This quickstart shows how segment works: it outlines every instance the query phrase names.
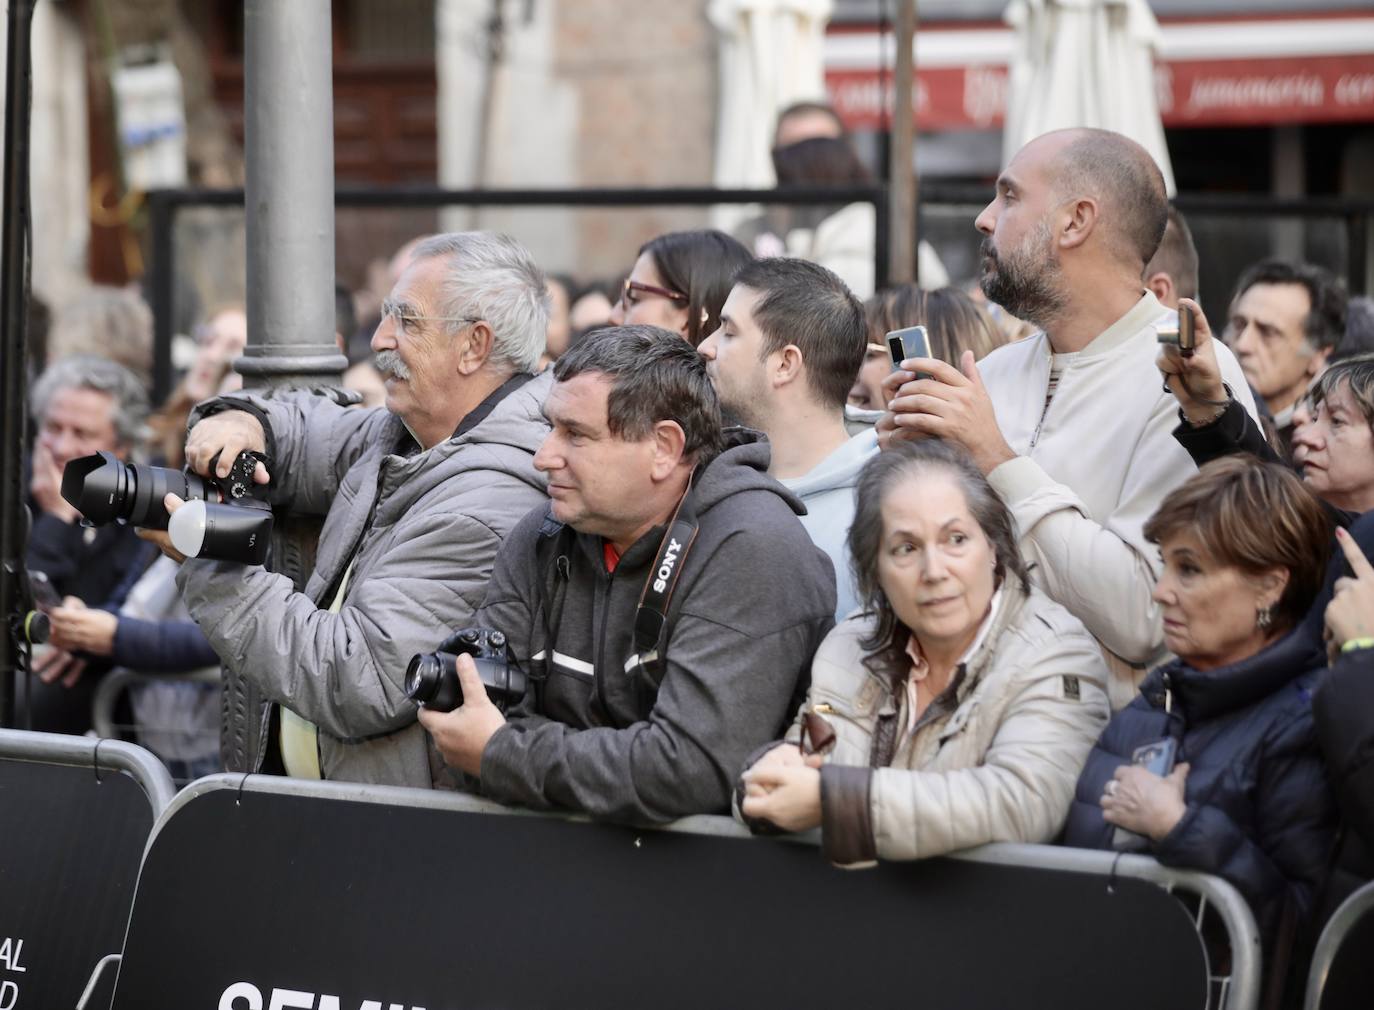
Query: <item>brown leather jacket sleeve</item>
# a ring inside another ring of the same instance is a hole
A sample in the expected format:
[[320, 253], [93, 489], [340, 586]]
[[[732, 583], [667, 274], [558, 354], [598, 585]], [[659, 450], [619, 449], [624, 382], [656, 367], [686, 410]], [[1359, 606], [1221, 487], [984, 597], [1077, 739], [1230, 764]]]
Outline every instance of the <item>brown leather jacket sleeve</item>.
[[821, 770], [822, 843], [824, 855], [837, 866], [874, 861], [877, 857], [871, 814], [870, 792], [873, 770], [867, 767], [826, 764]]

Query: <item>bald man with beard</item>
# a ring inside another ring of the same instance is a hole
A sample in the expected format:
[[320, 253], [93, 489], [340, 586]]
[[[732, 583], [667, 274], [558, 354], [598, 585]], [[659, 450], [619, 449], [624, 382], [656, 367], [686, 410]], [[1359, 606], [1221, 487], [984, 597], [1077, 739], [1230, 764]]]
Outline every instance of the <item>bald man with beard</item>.
[[[1039, 333], [993, 352], [976, 366], [967, 351], [959, 369], [933, 359], [908, 362], [885, 386], [895, 398], [877, 427], [882, 446], [904, 438], [939, 436], [962, 445], [1013, 510], [1033, 576], [1045, 591], [1082, 621], [1102, 646], [1114, 674], [1111, 691], [1114, 708], [1127, 704], [1148, 667], [1163, 657], [1161, 610], [1152, 598], [1159, 565], [1157, 548], [1145, 540], [1142, 527], [1164, 497], [1196, 469], [1171, 434], [1180, 417], [1155, 365], [1158, 326], [1175, 318], [1140, 280], [1164, 233], [1169, 208], [1162, 173], [1144, 148], [1120, 134], [1089, 128], [1047, 133], [1023, 146], [997, 180], [995, 197], [975, 221], [983, 239], [981, 288], [990, 300], [1039, 327]], [[1253, 416], [1255, 404], [1235, 358], [1217, 346], [1222, 372], [1234, 396]]]

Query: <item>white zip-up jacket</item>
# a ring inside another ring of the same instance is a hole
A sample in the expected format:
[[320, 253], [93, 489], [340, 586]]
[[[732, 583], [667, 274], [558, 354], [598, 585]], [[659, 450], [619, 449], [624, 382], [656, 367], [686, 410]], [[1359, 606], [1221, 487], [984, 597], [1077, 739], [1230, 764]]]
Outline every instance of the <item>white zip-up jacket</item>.
[[[1113, 674], [1110, 693], [1114, 710], [1128, 704], [1148, 668], [1164, 656], [1161, 617], [1151, 597], [1158, 570], [1158, 550], [1144, 539], [1143, 526], [1168, 494], [1197, 469], [1171, 434], [1178, 423], [1177, 402], [1165, 389], [1155, 362], [1158, 349], [1155, 326], [1175, 317], [1148, 291], [1133, 308], [1067, 362], [1047, 410], [1045, 402], [1051, 364], [1051, 344], [1043, 332], [993, 351], [977, 365], [993, 402], [1000, 430], [1017, 457], [998, 466], [987, 477], [1015, 514], [1023, 552], [1037, 584], [1081, 621], [1104, 649]], [[1246, 410], [1255, 416], [1252, 394], [1231, 351], [1218, 341], [1213, 343], [1223, 377]]]

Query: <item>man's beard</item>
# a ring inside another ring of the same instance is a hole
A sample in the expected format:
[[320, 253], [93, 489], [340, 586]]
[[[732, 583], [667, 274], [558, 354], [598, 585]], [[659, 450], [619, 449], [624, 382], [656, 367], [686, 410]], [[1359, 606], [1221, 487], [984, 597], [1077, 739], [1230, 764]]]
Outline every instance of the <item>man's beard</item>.
[[385, 350], [376, 354], [373, 360], [374, 366], [383, 377], [394, 377], [407, 382], [411, 381], [412, 375], [409, 369], [396, 350]]
[[1053, 254], [1050, 229], [1047, 223], [1041, 222], [1020, 246], [1005, 257], [998, 256], [990, 237], [985, 237], [980, 247], [983, 265], [980, 287], [986, 297], [1014, 316], [1046, 329], [1062, 311], [1066, 301], [1059, 289], [1060, 271], [1057, 257]]

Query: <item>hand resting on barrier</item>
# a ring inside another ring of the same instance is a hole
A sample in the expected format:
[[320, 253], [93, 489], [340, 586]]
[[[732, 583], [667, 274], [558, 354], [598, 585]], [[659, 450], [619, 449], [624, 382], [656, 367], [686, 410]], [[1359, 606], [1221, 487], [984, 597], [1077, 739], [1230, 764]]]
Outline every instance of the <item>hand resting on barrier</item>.
[[[819, 771], [824, 759], [817, 753], [803, 758], [795, 747], [785, 744], [775, 748], [743, 774], [745, 796], [740, 808], [745, 816], [767, 821], [784, 831], [797, 832], [809, 830], [820, 825], [822, 815]], [[796, 760], [785, 759], [782, 754], [792, 754]]]

